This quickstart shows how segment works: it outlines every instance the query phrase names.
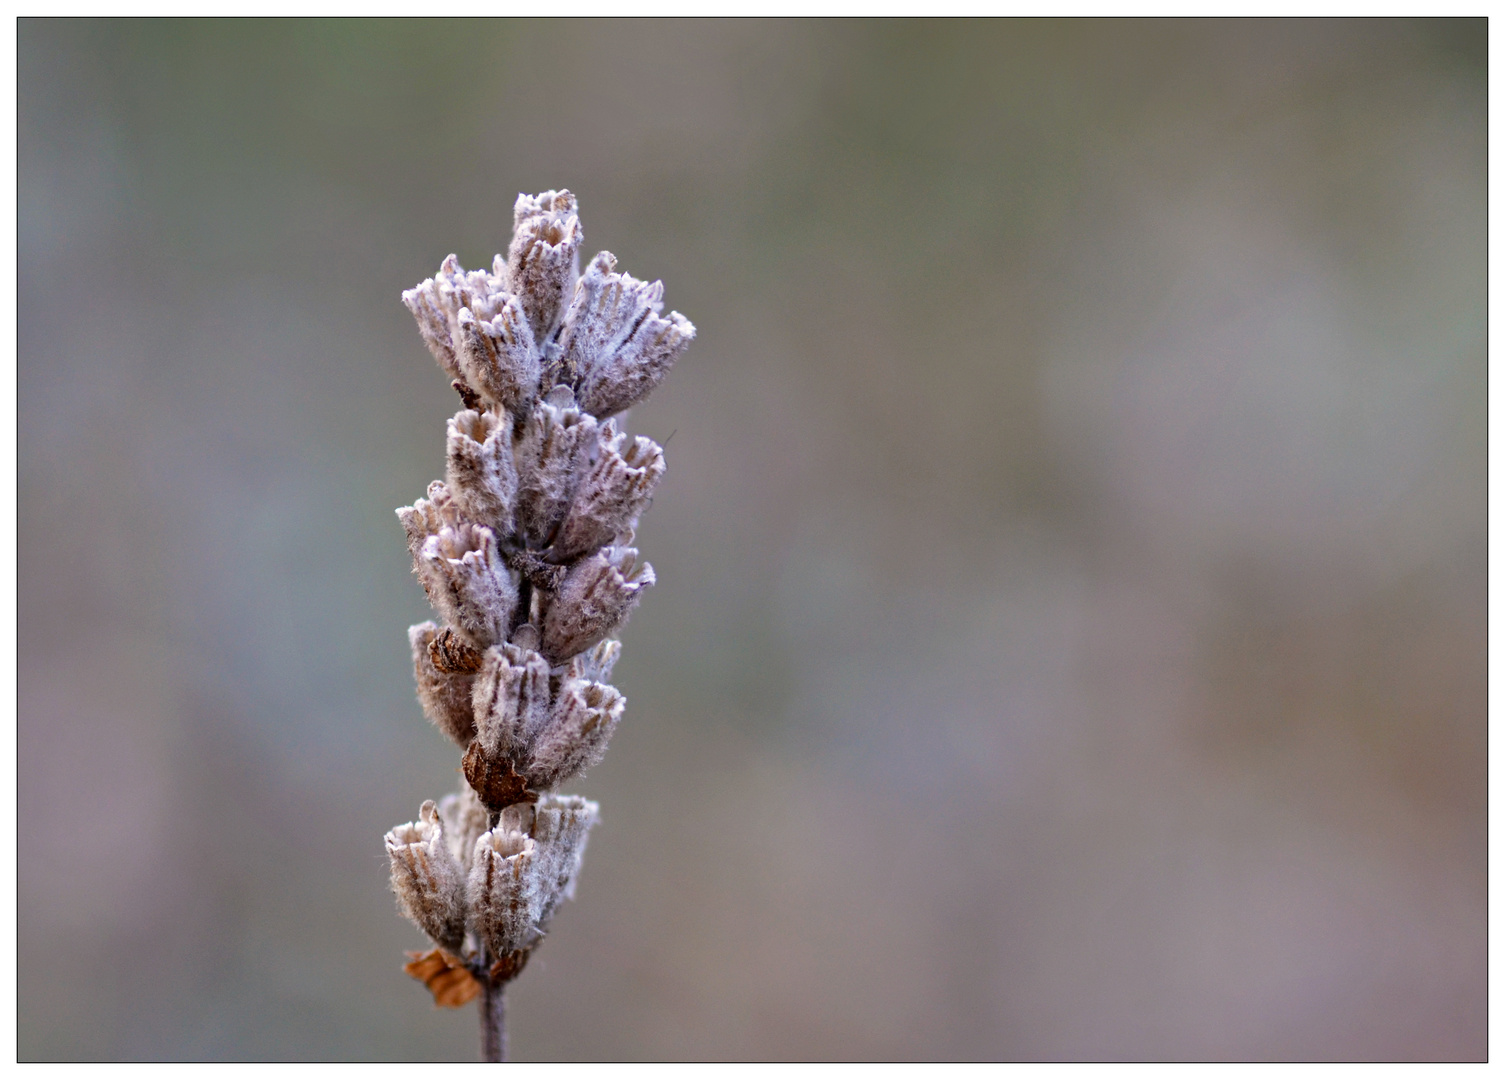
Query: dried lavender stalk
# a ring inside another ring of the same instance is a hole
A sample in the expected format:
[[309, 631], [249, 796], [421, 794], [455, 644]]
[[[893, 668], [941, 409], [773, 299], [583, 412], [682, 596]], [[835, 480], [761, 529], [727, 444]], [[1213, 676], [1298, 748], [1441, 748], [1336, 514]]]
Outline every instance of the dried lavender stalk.
[[606, 681], [621, 650], [614, 636], [655, 576], [629, 544], [664, 470], [663, 451], [649, 438], [627, 436], [611, 418], [646, 397], [696, 334], [693, 325], [676, 311], [662, 317], [662, 286], [615, 272], [615, 256], [603, 251], [579, 274], [582, 231], [571, 192], [518, 196], [512, 243], [488, 270], [465, 271], [451, 254], [435, 276], [402, 294], [424, 340], [465, 405], [448, 424], [445, 479], [430, 484], [425, 498], [398, 510], [416, 573], [440, 619], [409, 628], [419, 700], [428, 719], [462, 749], [467, 789], [421, 807], [419, 821], [399, 826], [385, 836], [399, 909], [436, 943], [429, 954], [412, 954], [406, 971], [427, 984], [440, 1005], [457, 1006], [479, 997], [484, 1060], [505, 1058], [504, 989], [545, 935], [559, 901], [571, 897], [597, 804], [552, 791], [599, 760], [625, 709], [625, 698]]

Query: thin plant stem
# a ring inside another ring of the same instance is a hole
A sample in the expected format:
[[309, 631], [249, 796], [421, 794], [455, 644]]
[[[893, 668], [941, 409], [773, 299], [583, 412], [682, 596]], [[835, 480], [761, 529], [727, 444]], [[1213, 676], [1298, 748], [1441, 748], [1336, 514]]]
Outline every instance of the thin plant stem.
[[482, 981], [482, 993], [479, 999], [479, 1006], [482, 1042], [482, 1061], [487, 1062], [505, 1062], [507, 1055], [507, 1043], [505, 1025], [505, 1005], [504, 998], [506, 981], [487, 979]]

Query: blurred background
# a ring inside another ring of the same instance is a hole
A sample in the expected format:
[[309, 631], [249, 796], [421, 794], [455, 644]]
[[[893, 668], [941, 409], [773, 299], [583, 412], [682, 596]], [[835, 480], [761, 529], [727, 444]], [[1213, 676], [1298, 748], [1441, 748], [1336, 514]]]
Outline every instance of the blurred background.
[[441, 1012], [399, 966], [424, 939], [394, 911], [381, 834], [457, 784], [458, 755], [416, 706], [404, 628], [429, 616], [393, 513], [442, 473], [444, 422], [460, 406], [398, 299], [453, 250], [470, 267], [507, 248], [516, 193], [568, 186], [580, 199], [586, 254], [608, 248], [698, 325], [699, 339], [628, 427], [668, 444], [669, 471], [637, 539], [660, 577], [627, 628], [615, 680], [630, 704], [607, 759], [576, 787], [603, 805], [577, 894], [509, 996], [513, 1055], [521, 1059], [1483, 1058], [1486, 1045], [1486, 31], [1484, 22], [116, 22], [19, 23], [19, 1054], [22, 1059], [476, 1059], [475, 1011]]

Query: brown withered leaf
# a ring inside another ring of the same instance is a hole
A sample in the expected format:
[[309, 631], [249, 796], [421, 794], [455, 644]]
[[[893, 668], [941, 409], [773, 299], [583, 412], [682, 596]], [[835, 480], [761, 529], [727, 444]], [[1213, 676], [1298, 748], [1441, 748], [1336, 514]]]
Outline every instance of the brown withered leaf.
[[506, 953], [489, 969], [489, 975], [493, 983], [505, 983], [516, 977], [524, 968], [530, 955], [530, 950], [519, 950]]
[[526, 779], [516, 772], [514, 763], [508, 758], [488, 758], [478, 740], [473, 739], [462, 761], [462, 770], [466, 779], [488, 810], [497, 812], [519, 802], [537, 802], [540, 793], [528, 789]]
[[446, 674], [465, 674], [479, 671], [483, 663], [483, 655], [460, 639], [450, 628], [446, 627], [441, 633], [430, 641], [428, 648], [430, 659], [436, 670]]
[[438, 948], [426, 952], [409, 951], [404, 954], [410, 959], [403, 970], [426, 986], [433, 995], [437, 1007], [458, 1008], [469, 1003], [480, 993], [482, 986], [459, 959]]

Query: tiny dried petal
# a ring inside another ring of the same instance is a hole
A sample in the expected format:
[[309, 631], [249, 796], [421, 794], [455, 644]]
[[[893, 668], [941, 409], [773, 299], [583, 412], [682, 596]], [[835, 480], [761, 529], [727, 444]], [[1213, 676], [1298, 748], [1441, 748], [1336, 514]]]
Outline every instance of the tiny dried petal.
[[587, 681], [604, 682], [608, 680], [621, 651], [621, 642], [615, 639], [607, 639], [573, 658], [569, 663], [566, 673], [566, 678]]
[[430, 990], [438, 1007], [458, 1008], [472, 1001], [482, 990], [481, 984], [470, 972], [462, 960], [440, 949], [433, 949], [426, 953], [415, 951], [406, 952], [409, 962], [403, 966], [404, 972], [421, 982]]
[[433, 801], [422, 803], [419, 820], [399, 826], [386, 834], [385, 841], [391, 864], [392, 885], [402, 912], [441, 946], [458, 952], [463, 942], [465, 924], [464, 873], [445, 840], [442, 820]]
[[446, 486], [467, 519], [487, 526], [503, 537], [511, 533], [517, 482], [512, 456], [510, 420], [505, 413], [464, 410], [448, 421]]
[[509, 288], [518, 297], [531, 325], [535, 341], [541, 344], [549, 340], [565, 303], [571, 295], [578, 275], [578, 251], [584, 235], [577, 215], [575, 197], [566, 190], [544, 192], [535, 196], [520, 194], [514, 207], [514, 233], [507, 259]]
[[551, 720], [536, 742], [528, 769], [530, 782], [537, 788], [551, 788], [598, 762], [623, 713], [626, 699], [612, 686], [598, 682], [568, 681], [561, 688]]
[[677, 312], [671, 312], [667, 318], [652, 313], [641, 321], [618, 347], [609, 361], [598, 363], [587, 376], [579, 395], [582, 406], [590, 413], [603, 419], [622, 411], [641, 401], [663, 380], [677, 358], [695, 337], [696, 331], [692, 323]]
[[440, 628], [432, 621], [409, 627], [409, 635], [414, 663], [418, 697], [426, 717], [461, 747], [467, 747], [476, 734], [472, 708], [474, 674], [442, 671], [434, 664], [432, 648], [441, 636]]
[[487, 402], [513, 413], [524, 412], [537, 394], [541, 370], [539, 352], [526, 314], [518, 298], [509, 294], [499, 294], [503, 299], [498, 312], [489, 320], [480, 318], [467, 307], [458, 312], [456, 346], [457, 362], [468, 382]]
[[576, 407], [566, 388], [537, 404], [530, 415], [514, 454], [520, 480], [517, 497], [517, 527], [525, 542], [532, 547], [543, 547], [549, 540], [573, 499], [580, 467], [596, 441], [596, 421]]
[[470, 645], [481, 650], [503, 638], [517, 601], [517, 583], [513, 573], [500, 558], [493, 531], [483, 526], [463, 523], [454, 527], [445, 526], [425, 541], [419, 555], [418, 573], [432, 604]]
[[566, 577], [543, 620], [541, 652], [556, 663], [562, 663], [608, 636], [621, 624], [638, 601], [643, 590], [655, 582], [652, 566], [646, 563], [634, 570], [638, 552], [634, 548], [607, 547], [576, 564]]
[[506, 953], [493, 964], [488, 972], [493, 983], [499, 984], [508, 982], [517, 977], [525, 967], [528, 959], [531, 954], [529, 950], [518, 950]]
[[550, 664], [538, 653], [509, 643], [489, 648], [484, 654], [481, 670], [474, 680], [472, 701], [477, 739], [488, 754], [522, 760], [533, 739], [547, 722], [550, 714]]
[[640, 436], [631, 439], [624, 433], [616, 433], [611, 421], [598, 429], [599, 450], [594, 465], [580, 482], [573, 502], [554, 543], [551, 557], [563, 563], [610, 542], [615, 538], [635, 526], [639, 516], [646, 508], [665, 469], [662, 449], [653, 440]]

